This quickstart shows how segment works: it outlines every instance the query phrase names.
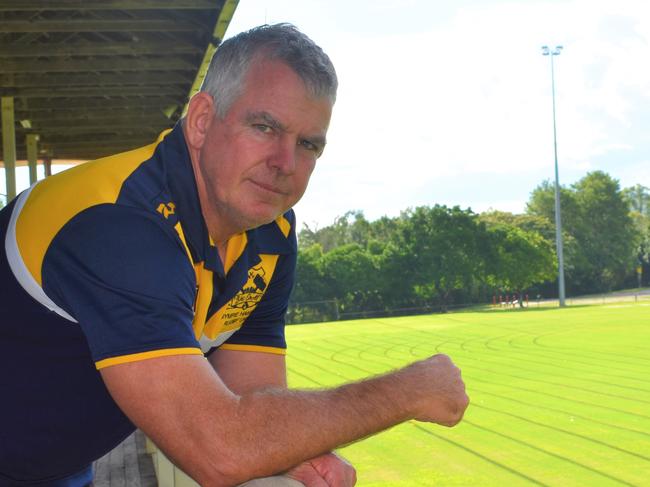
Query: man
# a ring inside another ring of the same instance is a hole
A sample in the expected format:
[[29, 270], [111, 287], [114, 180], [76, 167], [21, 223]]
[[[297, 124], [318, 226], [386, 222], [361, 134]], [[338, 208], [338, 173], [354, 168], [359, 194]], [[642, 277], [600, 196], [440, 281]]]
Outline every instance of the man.
[[284, 318], [296, 263], [295, 219], [290, 208], [301, 198], [325, 142], [337, 85], [334, 68], [323, 51], [291, 25], [281, 24], [257, 28], [224, 42], [215, 55], [201, 92], [192, 99], [183, 122], [150, 146], [85, 164], [45, 180], [23, 193], [0, 213], [0, 229], [5, 251], [0, 255], [2, 321], [0, 327], [0, 388], [4, 396], [0, 428], [0, 485], [84, 485], [92, 479], [88, 465], [139, 427], [183, 470], [204, 486], [228, 486], [284, 472], [287, 476], [259, 483], [353, 486], [354, 470], [330, 450], [412, 418], [453, 426], [461, 419], [468, 402], [459, 371], [446, 356], [435, 356], [386, 375], [328, 390], [300, 391], [286, 390]]

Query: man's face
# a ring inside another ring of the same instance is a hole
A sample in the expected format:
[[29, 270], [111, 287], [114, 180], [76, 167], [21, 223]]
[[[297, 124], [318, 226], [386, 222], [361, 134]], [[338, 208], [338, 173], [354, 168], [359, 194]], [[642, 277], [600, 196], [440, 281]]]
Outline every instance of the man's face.
[[294, 205], [303, 195], [316, 162], [324, 147], [332, 106], [329, 100], [311, 98], [301, 80], [286, 64], [276, 61], [254, 61], [246, 77], [243, 92], [234, 102], [223, 120], [215, 115], [199, 154], [199, 166], [209, 207], [202, 210], [213, 215], [213, 222], [238, 231], [253, 228], [272, 221]]

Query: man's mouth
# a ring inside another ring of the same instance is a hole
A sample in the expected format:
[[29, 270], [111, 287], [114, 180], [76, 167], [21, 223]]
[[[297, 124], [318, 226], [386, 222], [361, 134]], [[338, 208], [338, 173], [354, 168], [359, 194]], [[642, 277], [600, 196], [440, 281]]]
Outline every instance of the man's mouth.
[[287, 192], [278, 187], [273, 185], [267, 184], [266, 183], [250, 179], [251, 183], [260, 188], [266, 191], [277, 194], [278, 195], [286, 196]]

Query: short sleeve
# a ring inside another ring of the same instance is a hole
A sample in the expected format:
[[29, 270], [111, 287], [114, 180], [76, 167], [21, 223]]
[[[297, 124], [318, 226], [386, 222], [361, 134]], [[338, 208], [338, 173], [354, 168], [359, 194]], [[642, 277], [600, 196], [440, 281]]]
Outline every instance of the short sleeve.
[[111, 205], [99, 205], [84, 211], [68, 222], [53, 240], [45, 256], [42, 270], [43, 288], [48, 296], [77, 320], [84, 333], [97, 368], [159, 356], [183, 354], [201, 354], [200, 347], [192, 331], [193, 305], [196, 288], [194, 273], [181, 242], [173, 229], [157, 217], [142, 210]]

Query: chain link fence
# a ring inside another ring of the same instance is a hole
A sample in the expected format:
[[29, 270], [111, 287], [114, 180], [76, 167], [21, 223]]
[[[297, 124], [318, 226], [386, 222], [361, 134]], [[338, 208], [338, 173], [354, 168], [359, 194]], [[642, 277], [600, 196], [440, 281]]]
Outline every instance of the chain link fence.
[[[408, 316], [465, 310], [482, 311], [504, 309], [520, 309], [519, 304], [511, 302], [481, 303], [434, 305], [385, 309], [375, 309], [346, 311], [339, 301], [335, 299], [318, 301], [290, 303], [287, 313], [287, 324], [300, 324], [373, 318]], [[602, 294], [571, 297], [566, 297], [567, 306], [580, 305], [640, 303], [650, 305], [650, 288], [643, 288]], [[557, 299], [532, 298], [524, 303], [524, 308], [550, 307], [556, 307], [560, 304]]]

